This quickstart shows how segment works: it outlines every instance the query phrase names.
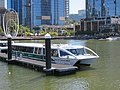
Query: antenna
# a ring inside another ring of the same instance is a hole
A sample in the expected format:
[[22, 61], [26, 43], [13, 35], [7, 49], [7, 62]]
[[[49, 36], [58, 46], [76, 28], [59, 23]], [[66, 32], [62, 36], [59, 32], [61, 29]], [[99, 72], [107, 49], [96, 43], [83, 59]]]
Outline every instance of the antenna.
[[115, 14], [116, 17], [116, 0], [114, 0], [114, 4]]

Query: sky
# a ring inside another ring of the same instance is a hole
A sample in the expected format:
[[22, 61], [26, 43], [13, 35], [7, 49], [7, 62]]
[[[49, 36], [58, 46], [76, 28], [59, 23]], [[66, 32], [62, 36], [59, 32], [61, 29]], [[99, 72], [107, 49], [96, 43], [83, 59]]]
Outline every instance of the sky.
[[78, 10], [86, 9], [85, 8], [85, 0], [70, 0], [70, 14], [78, 14]]

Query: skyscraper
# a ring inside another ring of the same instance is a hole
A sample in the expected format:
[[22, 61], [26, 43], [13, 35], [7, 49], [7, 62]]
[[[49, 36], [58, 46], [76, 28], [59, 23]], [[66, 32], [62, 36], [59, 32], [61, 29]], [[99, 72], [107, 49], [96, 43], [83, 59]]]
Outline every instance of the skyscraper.
[[120, 9], [119, 4], [120, 6], [120, 0], [86, 0], [86, 17], [94, 17], [98, 16], [96, 17], [107, 16], [120, 16]]
[[19, 16], [20, 24], [29, 26], [29, 27], [33, 26], [32, 27], [36, 26], [45, 25], [64, 25], [65, 23], [65, 17], [68, 17], [69, 9], [69, 0], [7, 0], [7, 8], [12, 8], [16, 10], [19, 14]]
[[32, 15], [34, 22], [33, 21], [34, 26], [42, 24], [40, 25], [63, 25], [65, 21], [64, 22], [65, 18], [65, 4], [64, 0], [33, 0], [32, 5], [32, 14], [34, 15]]
[[5, 7], [6, 9], [7, 5], [7, 0], [0, 0], [0, 7]]
[[68, 21], [69, 15], [69, 0], [65, 0], [65, 19], [67, 19]]
[[17, 13], [18, 11], [19, 17], [19, 21], [21, 25], [22, 23], [22, 19], [23, 21], [22, 16], [23, 18], [22, 14], [23, 10], [22, 12], [22, 0], [7, 0], [7, 9], [14, 9]]

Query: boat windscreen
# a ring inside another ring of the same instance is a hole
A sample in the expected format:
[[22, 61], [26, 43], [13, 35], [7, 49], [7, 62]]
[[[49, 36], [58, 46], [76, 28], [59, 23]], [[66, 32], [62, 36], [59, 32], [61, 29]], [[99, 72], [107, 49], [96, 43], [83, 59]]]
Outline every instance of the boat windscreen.
[[66, 56], [70, 55], [70, 54], [64, 51], [61, 51], [60, 49], [60, 56]]
[[84, 48], [79, 48], [81, 49], [67, 49], [68, 51], [75, 55], [84, 55], [85, 53]]

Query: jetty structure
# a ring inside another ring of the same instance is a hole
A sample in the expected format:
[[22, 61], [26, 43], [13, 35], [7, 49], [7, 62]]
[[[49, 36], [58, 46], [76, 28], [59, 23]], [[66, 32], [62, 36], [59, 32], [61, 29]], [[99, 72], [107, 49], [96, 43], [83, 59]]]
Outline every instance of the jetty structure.
[[22, 56], [16, 59], [16, 56], [13, 56], [12, 53], [12, 39], [11, 35], [9, 35], [7, 36], [8, 46], [8, 51], [7, 55], [6, 53], [0, 53], [0, 60], [7, 62], [10, 64], [20, 65], [21, 66], [36, 70], [37, 71], [42, 71], [46, 73], [46, 75], [54, 75], [59, 76], [64, 75], [75, 74], [77, 71], [78, 67], [76, 66], [65, 65], [59, 64], [55, 64], [51, 63], [51, 53], [50, 55], [51, 51], [51, 36], [48, 34], [46, 34], [45, 37], [45, 44], [46, 58], [46, 62], [41, 61], [37, 60], [35, 60], [27, 58], [22, 57]]

